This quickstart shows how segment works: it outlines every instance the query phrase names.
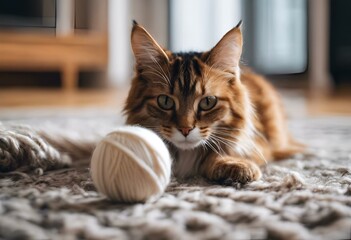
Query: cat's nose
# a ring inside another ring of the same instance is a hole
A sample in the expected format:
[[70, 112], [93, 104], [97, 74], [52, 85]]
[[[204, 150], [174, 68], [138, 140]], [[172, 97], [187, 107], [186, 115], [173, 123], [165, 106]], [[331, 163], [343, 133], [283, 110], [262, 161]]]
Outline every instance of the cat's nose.
[[192, 130], [194, 129], [189, 127], [185, 127], [183, 128], [178, 128], [178, 129], [186, 138], [188, 136], [191, 130]]

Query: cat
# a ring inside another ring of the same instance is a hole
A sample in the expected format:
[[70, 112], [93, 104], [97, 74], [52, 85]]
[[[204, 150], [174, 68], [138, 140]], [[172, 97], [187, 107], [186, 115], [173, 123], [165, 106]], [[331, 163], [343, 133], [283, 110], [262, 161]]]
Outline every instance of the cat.
[[271, 160], [285, 158], [302, 151], [303, 146], [293, 140], [287, 129], [285, 115], [277, 92], [263, 77], [240, 65], [243, 41], [240, 21], [238, 25], [225, 34], [222, 38], [211, 50], [204, 52], [195, 52], [175, 53], [161, 47], [143, 27], [134, 21], [131, 36], [131, 44], [135, 59], [135, 73], [124, 109], [127, 124], [143, 126], [156, 132], [166, 143], [174, 159], [173, 168], [174, 177], [183, 178], [202, 176], [211, 181], [225, 184], [231, 182], [244, 184], [248, 182], [260, 179], [262, 174], [259, 166]]

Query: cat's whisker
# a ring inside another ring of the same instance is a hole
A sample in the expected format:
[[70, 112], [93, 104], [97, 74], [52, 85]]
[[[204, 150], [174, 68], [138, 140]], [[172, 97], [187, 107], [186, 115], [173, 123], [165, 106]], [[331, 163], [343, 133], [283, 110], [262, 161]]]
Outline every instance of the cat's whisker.
[[201, 146], [201, 148], [202, 146], [204, 150], [207, 151], [208, 149], [205, 143], [205, 140], [201, 140], [200, 144]]
[[233, 141], [230, 139], [235, 139], [233, 140], [238, 141], [240, 138], [240, 136], [236, 136], [232, 134], [230, 134], [219, 132], [221, 133], [215, 132], [213, 132], [210, 134], [221, 138], [228, 141]]
[[[224, 154], [226, 154], [226, 151], [222, 148], [220, 143], [217, 141], [219, 149], [219, 151], [223, 153]], [[214, 141], [216, 141], [215, 138]]]
[[[207, 151], [207, 147], [211, 149], [211, 150], [213, 149], [209, 146], [207, 141], [205, 139], [204, 144], [204, 145], [206, 148]], [[214, 152], [216, 152], [215, 150]]]
[[217, 136], [213, 136], [211, 137], [215, 139], [219, 142], [226, 146], [230, 149], [235, 150], [235, 148], [236, 142], [228, 140], [228, 139], [221, 138]]
[[221, 150], [220, 144], [216, 141], [217, 140], [213, 138], [209, 138], [209, 139], [214, 145], [218, 150], [220, 153], [222, 149]]
[[208, 147], [222, 158], [223, 158], [223, 157], [215, 148], [211, 143], [211, 141], [207, 140], [206, 139], [205, 143]]
[[[216, 133], [212, 133], [212, 137], [217, 138], [217, 140], [221, 142], [231, 148], [235, 150], [235, 145], [240, 144], [236, 141], [233, 141], [229, 139], [225, 138], [221, 136]], [[247, 155], [249, 155], [250, 151], [252, 150], [257, 154], [259, 158], [265, 162], [267, 165], [267, 161], [262, 153], [253, 142], [249, 141], [251, 142], [250, 144], [251, 150], [245, 148], [247, 147], [244, 145], [240, 146], [243, 148]], [[239, 139], [231, 135], [227, 135], [227, 136], [235, 139], [237, 140]], [[232, 145], [228, 144], [230, 143], [234, 144]]]
[[[232, 133], [227, 133], [222, 131], [219, 133], [217, 134], [224, 137], [226, 136], [233, 137], [237, 137]], [[215, 133], [214, 131], [213, 133]]]
[[219, 143], [215, 141], [216, 140], [210, 137], [208, 140], [209, 140], [209, 143], [211, 143], [216, 147], [218, 148], [218, 151], [215, 152], [219, 155], [221, 155], [219, 156], [223, 158], [223, 155], [219, 152], [225, 153], [225, 151], [221, 148]]
[[223, 143], [229, 145], [227, 146], [232, 146], [230, 145], [228, 144], [231, 143], [235, 145], [236, 143], [236, 142], [226, 138], [224, 138], [220, 136], [213, 134], [212, 137], [222, 141]]
[[[248, 132], [244, 129], [233, 128], [227, 127], [218, 127], [217, 125], [216, 129], [218, 130], [225, 131], [232, 133], [230, 132], [235, 131], [243, 132], [245, 134]], [[264, 135], [260, 132], [256, 130], [254, 130], [253, 133], [261, 139], [267, 143], [268, 143], [268, 141]]]

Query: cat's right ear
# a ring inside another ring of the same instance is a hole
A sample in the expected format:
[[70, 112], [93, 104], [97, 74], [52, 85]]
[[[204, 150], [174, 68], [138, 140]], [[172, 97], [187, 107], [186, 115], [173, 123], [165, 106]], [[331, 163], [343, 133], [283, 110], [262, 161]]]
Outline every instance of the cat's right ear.
[[169, 58], [165, 52], [149, 33], [141, 26], [134, 21], [133, 22], [133, 27], [131, 35], [131, 42], [132, 48], [136, 61], [137, 67], [142, 69], [146, 67], [149, 67], [156, 64], [162, 65], [169, 62]]

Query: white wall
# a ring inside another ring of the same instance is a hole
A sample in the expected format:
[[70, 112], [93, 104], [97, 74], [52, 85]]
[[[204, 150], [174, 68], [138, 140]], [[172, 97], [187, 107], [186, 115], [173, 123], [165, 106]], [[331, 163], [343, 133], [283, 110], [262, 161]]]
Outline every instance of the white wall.
[[108, 6], [109, 56], [108, 77], [110, 85], [115, 86], [123, 86], [129, 84], [133, 74], [133, 57], [130, 42], [130, 37], [132, 25], [132, 20], [136, 20], [140, 24], [145, 27], [162, 46], [167, 46], [168, 42], [168, 18], [167, 14], [168, 6], [168, 1], [162, 0], [109, 0]]
[[108, 77], [109, 85], [118, 86], [125, 85], [128, 81], [131, 76], [131, 62], [129, 46], [130, 37], [130, 29], [131, 23], [129, 22], [130, 14], [129, 15], [130, 8], [130, 4], [128, 0], [109, 0], [108, 5], [108, 38], [109, 46], [108, 73]]
[[171, 22], [170, 28], [172, 29], [171, 36], [171, 50], [176, 51], [203, 51], [208, 50], [214, 46], [221, 38], [225, 33], [235, 26], [241, 19], [241, 7], [240, 0], [190, 0], [170, 0], [170, 7], [171, 11], [170, 16]]

